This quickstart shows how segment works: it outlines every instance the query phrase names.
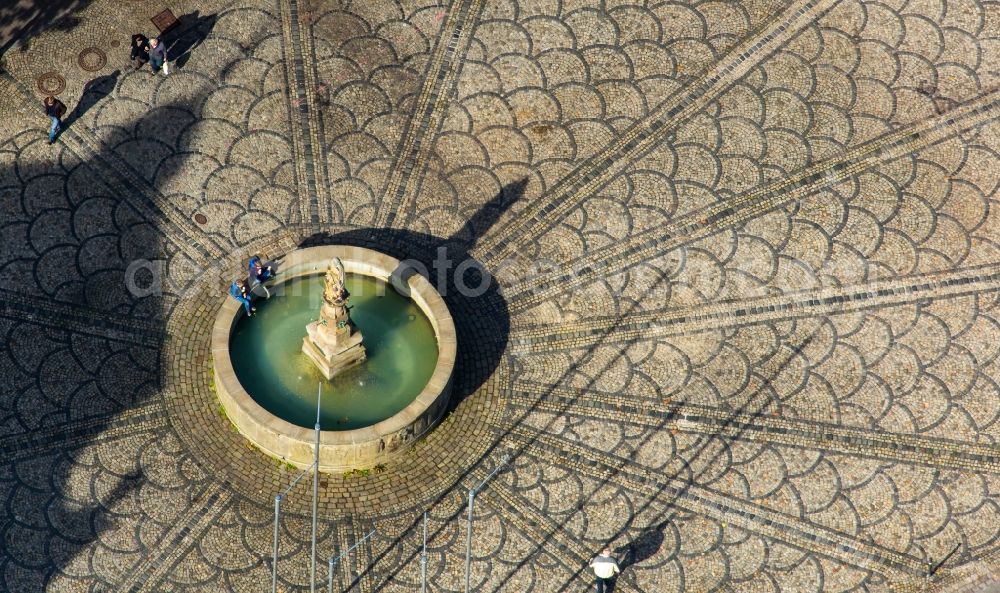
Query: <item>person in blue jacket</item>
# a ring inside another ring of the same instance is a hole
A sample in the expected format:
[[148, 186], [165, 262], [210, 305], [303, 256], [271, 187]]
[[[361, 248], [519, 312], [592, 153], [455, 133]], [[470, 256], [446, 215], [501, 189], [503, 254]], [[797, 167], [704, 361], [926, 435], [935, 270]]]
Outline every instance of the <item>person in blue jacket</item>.
[[231, 296], [241, 303], [244, 307], [248, 316], [252, 316], [256, 309], [256, 308], [252, 306], [250, 295], [244, 282], [240, 281], [235, 281], [231, 284], [229, 292]]

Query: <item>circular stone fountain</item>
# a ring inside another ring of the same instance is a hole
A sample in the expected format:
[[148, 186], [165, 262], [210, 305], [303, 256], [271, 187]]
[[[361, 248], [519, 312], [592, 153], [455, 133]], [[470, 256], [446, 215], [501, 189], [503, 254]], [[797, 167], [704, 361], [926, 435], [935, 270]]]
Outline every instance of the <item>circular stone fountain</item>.
[[[227, 297], [216, 318], [212, 338], [216, 392], [230, 420], [247, 439], [269, 454], [302, 468], [313, 463], [317, 392], [320, 396], [320, 471], [332, 472], [368, 468], [385, 462], [406, 449], [431, 428], [447, 407], [456, 352], [456, 335], [453, 321], [443, 300], [427, 279], [418, 274], [400, 274], [400, 261], [381, 253], [359, 247], [323, 246], [292, 251], [281, 260], [278, 281], [269, 287], [271, 299], [256, 298], [257, 314], [247, 319], [239, 302]], [[325, 273], [335, 257], [342, 261], [350, 297], [350, 319], [364, 337], [365, 359], [329, 378], [302, 352], [307, 325], [320, 317]], [[410, 295], [399, 295], [390, 284], [394, 273]]]

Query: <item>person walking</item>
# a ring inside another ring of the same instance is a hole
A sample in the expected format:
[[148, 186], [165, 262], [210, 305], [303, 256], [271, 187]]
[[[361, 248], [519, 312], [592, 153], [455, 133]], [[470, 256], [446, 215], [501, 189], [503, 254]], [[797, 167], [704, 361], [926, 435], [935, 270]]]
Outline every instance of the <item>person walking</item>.
[[149, 47], [148, 49], [149, 40], [143, 35], [138, 33], [132, 35], [132, 41], [130, 57], [134, 70], [141, 68], [145, 63], [149, 61]]
[[62, 127], [61, 117], [66, 113], [66, 107], [61, 101], [50, 95], [45, 98], [43, 102], [45, 113], [51, 120], [51, 125], [49, 131], [49, 144], [53, 143], [58, 132]]
[[162, 67], [165, 77], [169, 72], [168, 63], [168, 58], [166, 45], [161, 42], [156, 38], [150, 38], [148, 47], [147, 45], [149, 59], [153, 73], [158, 73]]
[[242, 304], [248, 317], [253, 315], [256, 310], [256, 308], [252, 306], [250, 295], [244, 282], [238, 280], [231, 283], [229, 292], [231, 296]]
[[592, 559], [589, 565], [593, 570], [596, 577], [597, 593], [603, 593], [612, 591], [612, 582], [616, 574], [620, 573], [620, 569], [615, 559], [611, 557], [611, 552], [610, 548], [605, 547], [600, 554]]

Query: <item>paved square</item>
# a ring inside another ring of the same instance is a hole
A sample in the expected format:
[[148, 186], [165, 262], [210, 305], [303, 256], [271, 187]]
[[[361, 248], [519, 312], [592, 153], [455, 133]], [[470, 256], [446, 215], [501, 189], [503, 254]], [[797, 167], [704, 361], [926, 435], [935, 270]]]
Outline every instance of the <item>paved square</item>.
[[[427, 511], [429, 591], [463, 591], [466, 493], [510, 454], [512, 460], [477, 497], [471, 580], [478, 593], [591, 591], [590, 557], [609, 544], [623, 564], [618, 593], [987, 591], [1000, 572], [1000, 4], [991, 0], [209, 0], [67, 2], [66, 14], [23, 0], [0, 13], [0, 179], [0, 592], [269, 592], [274, 498], [298, 473], [258, 452], [230, 427], [213, 392], [208, 333], [227, 286], [254, 252], [274, 258], [298, 246], [337, 242], [374, 247], [440, 271], [460, 338], [453, 409], [432, 435], [382, 473], [321, 478], [318, 581], [326, 591], [327, 559], [361, 544], [335, 566], [334, 591], [418, 592], [422, 512]], [[310, 483], [292, 489], [280, 527], [280, 591], [309, 591]], [[151, 19], [168, 7], [181, 23], [167, 35], [171, 74], [132, 69], [127, 55], [131, 33], [157, 34]], [[70, 108], [56, 142], [49, 145], [41, 99], [55, 93]]]

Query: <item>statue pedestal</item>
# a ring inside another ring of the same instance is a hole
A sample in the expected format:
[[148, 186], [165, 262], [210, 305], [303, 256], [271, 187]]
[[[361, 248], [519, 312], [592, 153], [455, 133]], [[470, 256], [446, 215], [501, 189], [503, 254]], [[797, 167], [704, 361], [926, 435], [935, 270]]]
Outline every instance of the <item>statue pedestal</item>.
[[353, 325], [344, 308], [326, 305], [321, 309], [320, 320], [307, 325], [307, 336], [304, 338], [302, 352], [311, 359], [323, 375], [328, 380], [340, 372], [365, 360], [366, 352], [362, 342], [362, 335]]

